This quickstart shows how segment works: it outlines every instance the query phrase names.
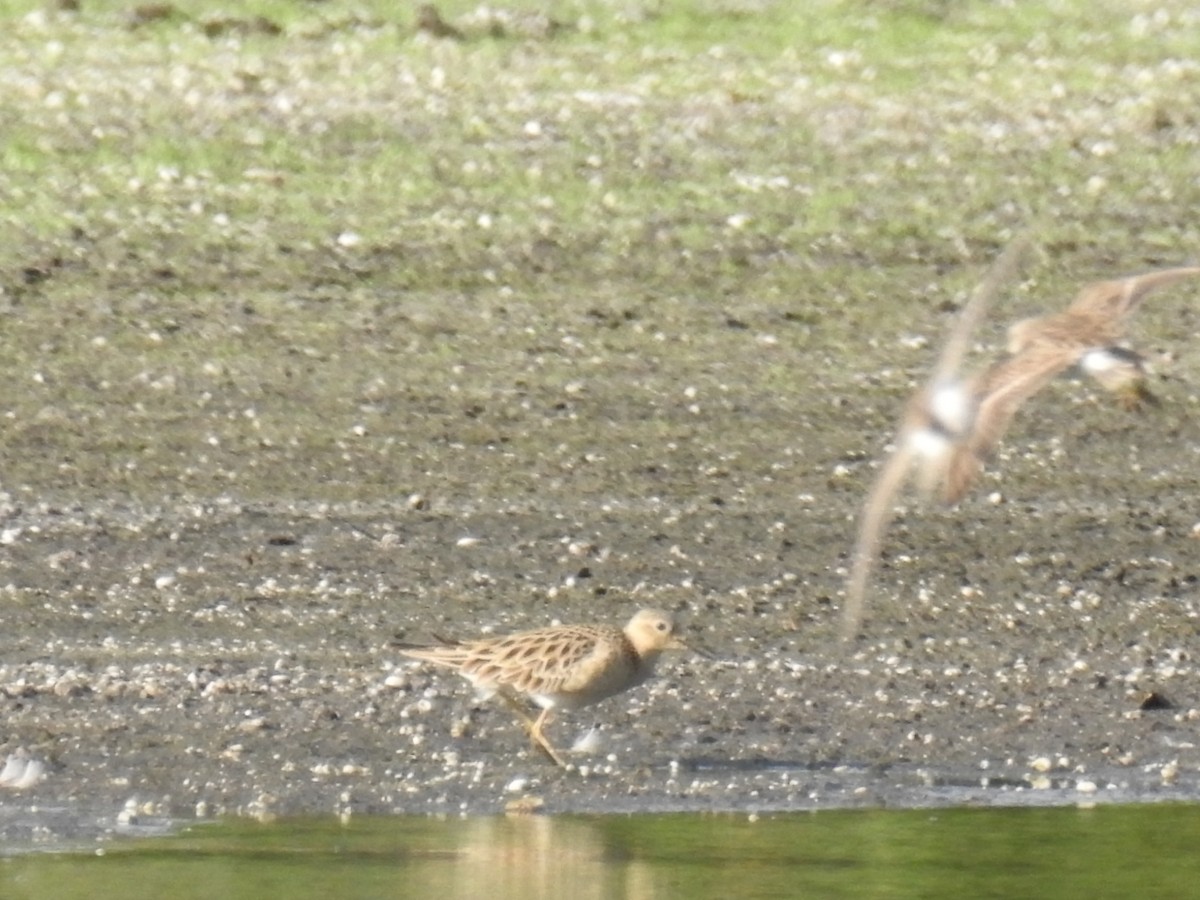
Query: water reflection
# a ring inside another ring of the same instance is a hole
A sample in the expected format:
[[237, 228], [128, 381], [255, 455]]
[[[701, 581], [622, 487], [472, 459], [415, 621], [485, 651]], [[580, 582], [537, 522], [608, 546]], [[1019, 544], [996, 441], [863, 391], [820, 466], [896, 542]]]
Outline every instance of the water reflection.
[[18, 856], [0, 860], [0, 898], [212, 898], [394, 898], [417, 897], [533, 900], [537, 898], [767, 897], [1064, 896], [1110, 897], [1191, 896], [1200, 880], [1200, 810], [1194, 805], [1165, 805], [1038, 809], [859, 810], [773, 815], [754, 820], [744, 815], [530, 816], [444, 820], [415, 818], [286, 821], [268, 825], [239, 821], [199, 827], [173, 837], [108, 844], [103, 852]]
[[640, 860], [623, 852], [614, 852], [606, 843], [603, 832], [592, 820], [543, 816], [468, 819], [453, 830], [456, 841], [456, 858], [452, 866], [439, 863], [421, 867], [422, 888], [443, 896], [472, 897], [526, 897], [599, 898], [626, 897], [635, 900], [657, 896], [662, 885], [656, 883], [652, 871]]

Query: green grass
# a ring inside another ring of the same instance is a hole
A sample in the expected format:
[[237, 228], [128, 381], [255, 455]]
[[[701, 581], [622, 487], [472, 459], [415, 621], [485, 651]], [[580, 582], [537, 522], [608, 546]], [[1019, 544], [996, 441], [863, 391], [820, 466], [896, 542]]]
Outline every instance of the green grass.
[[[143, 468], [127, 490], [160, 491], [204, 448], [196, 479], [221, 485], [252, 456], [302, 459], [318, 484], [376, 480], [389, 435], [411, 447], [395, 465], [414, 480], [437, 467], [421, 451], [423, 440], [488, 444], [489, 436], [533, 457], [587, 447], [597, 415], [631, 444], [656, 415], [685, 432], [696, 418], [673, 400], [688, 382], [737, 384], [744, 401], [703, 426], [733, 436], [720, 417], [753, 412], [822, 424], [835, 415], [810, 390], [851, 391], [858, 375], [894, 365], [919, 371], [928, 355], [893, 348], [899, 334], [935, 334], [1009, 234], [1034, 221], [1044, 250], [1034, 273], [1040, 294], [1058, 296], [1082, 279], [1195, 257], [1200, 186], [1196, 153], [1200, 85], [1186, 3], [1162, 3], [1168, 18], [1137, 17], [1119, 3], [738, 2], [568, 3], [554, 13], [573, 28], [548, 39], [471, 32], [472, 2], [439, 6], [469, 34], [462, 43], [413, 34], [411, 13], [380, 3], [252, 3], [224, 9], [197, 1], [175, 3], [176, 16], [133, 26], [128, 4], [85, 4], [79, 13], [45, 12], [41, 2], [0, 5], [4, 140], [0, 148], [0, 375], [27, 390], [8, 397], [7, 478], [37, 489], [102, 482], [116, 460], [148, 452], [147, 428], [178, 454]], [[278, 36], [228, 26], [206, 35], [203, 20], [260, 16], [282, 27]], [[517, 459], [498, 465], [482, 450], [499, 494], [528, 479]], [[282, 464], [244, 487], [250, 494], [299, 489]], [[347, 439], [364, 407], [378, 409], [368, 440]], [[71, 417], [111, 405], [111, 416], [80, 429]], [[616, 377], [631, 359], [646, 394]], [[461, 395], [454, 365], [479, 374]], [[62, 452], [71, 478], [42, 458]], [[528, 408], [503, 401], [505, 389], [524, 397]], [[530, 410], [554, 410], [545, 428]], [[255, 428], [269, 436], [254, 455]]]

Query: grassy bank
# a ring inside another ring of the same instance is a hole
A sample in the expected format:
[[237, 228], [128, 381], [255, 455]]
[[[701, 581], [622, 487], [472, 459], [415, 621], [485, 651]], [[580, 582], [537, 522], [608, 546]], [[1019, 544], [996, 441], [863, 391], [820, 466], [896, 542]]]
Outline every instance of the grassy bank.
[[[0, 374], [11, 387], [2, 404], [5, 487], [38, 495], [68, 491], [354, 497], [438, 487], [449, 494], [503, 496], [555, 488], [688, 492], [713, 468], [768, 473], [807, 455], [817, 487], [841, 458], [868, 451], [856, 426], [884, 427], [956, 305], [1013, 230], [1034, 222], [1044, 252], [996, 319], [1064, 299], [1081, 280], [1196, 258], [1200, 179], [1200, 43], [1188, 4], [858, 2], [805, 4], [701, 1], [555, 3], [553, 28], [518, 2], [485, 20], [472, 2], [438, 7], [462, 37], [435, 38], [391, 3], [101, 4], [4, 3], [0, 105]], [[1163, 338], [1186, 338], [1197, 322], [1191, 311], [1158, 322]], [[673, 461], [645, 460], [644, 446], [675, 446]], [[846, 434], [846, 403], [859, 411]]]

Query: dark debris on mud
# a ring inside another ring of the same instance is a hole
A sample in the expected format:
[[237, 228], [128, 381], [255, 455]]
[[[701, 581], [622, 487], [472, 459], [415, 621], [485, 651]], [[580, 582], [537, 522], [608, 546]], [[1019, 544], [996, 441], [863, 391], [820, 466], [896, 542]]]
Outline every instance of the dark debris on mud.
[[[1062, 549], [1062, 514], [986, 501], [957, 513], [913, 510], [900, 518], [863, 638], [847, 648], [836, 639], [849, 510], [802, 511], [764, 496], [761, 508], [671, 507], [659, 500], [580, 506], [570, 516], [522, 506], [460, 509], [408, 500], [373, 505], [187, 503], [150, 509], [129, 505], [23, 509], [10, 501], [3, 524], [6, 618], [0, 685], [9, 754], [22, 750], [46, 766], [36, 783], [6, 790], [7, 834], [48, 841], [95, 833], [119, 834], [143, 822], [223, 815], [493, 813], [532, 802], [541, 811], [761, 810], [955, 804], [1017, 804], [1194, 798], [1200, 765], [1195, 739], [1200, 693], [1190, 640], [1195, 635], [1194, 543], [1188, 506], [1094, 508], [1086, 522], [1123, 533], [1119, 556], [1084, 539], [1072, 553]], [[678, 611], [690, 640], [713, 656], [671, 654], [649, 684], [551, 725], [560, 745], [597, 726], [571, 772], [558, 771], [533, 750], [507, 710], [476, 702], [459, 678], [405, 661], [394, 648], [398, 639], [514, 630], [559, 621], [624, 621], [630, 610], [648, 604]], [[50, 819], [20, 812], [60, 810]]]

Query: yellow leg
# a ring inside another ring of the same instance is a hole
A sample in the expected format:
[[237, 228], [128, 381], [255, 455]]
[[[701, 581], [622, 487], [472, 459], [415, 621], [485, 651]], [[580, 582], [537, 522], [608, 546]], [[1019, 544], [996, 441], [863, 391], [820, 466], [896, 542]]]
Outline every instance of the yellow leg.
[[527, 732], [531, 732], [536, 723], [534, 719], [529, 716], [521, 704], [505, 690], [501, 689], [498, 693], [498, 695], [522, 722]]
[[547, 708], [542, 711], [530, 731], [530, 737], [556, 764], [565, 769], [571, 769], [570, 764], [565, 761], [543, 735], [543, 727], [548, 720], [551, 710]]
[[502, 690], [499, 695], [521, 721], [533, 743], [556, 764], [565, 769], [569, 770], [570, 766], [543, 735], [543, 728], [549, 717], [551, 709], [544, 709], [536, 719], [531, 718], [525, 711], [519, 702], [506, 692]]

